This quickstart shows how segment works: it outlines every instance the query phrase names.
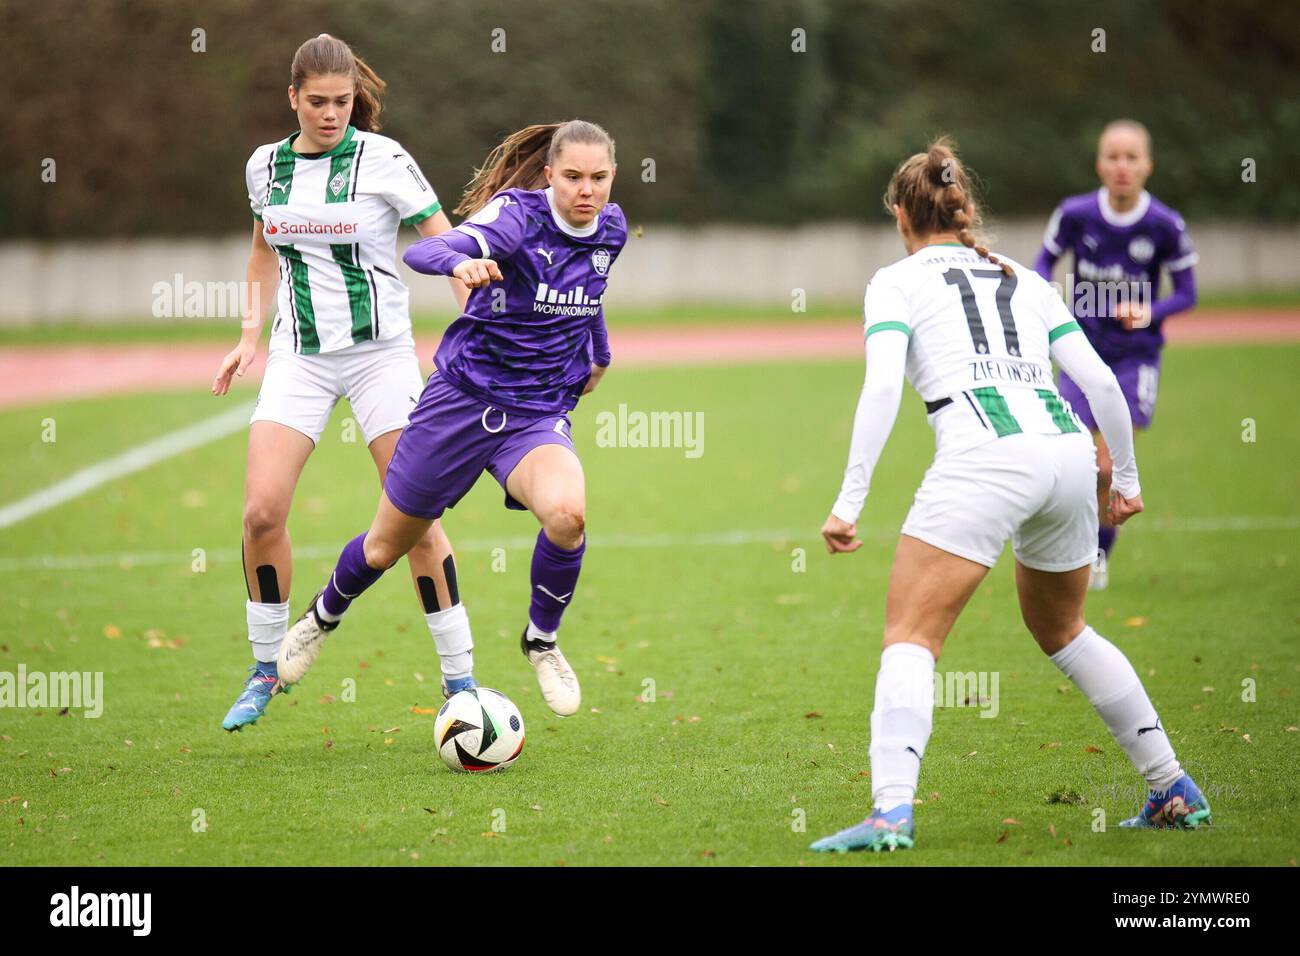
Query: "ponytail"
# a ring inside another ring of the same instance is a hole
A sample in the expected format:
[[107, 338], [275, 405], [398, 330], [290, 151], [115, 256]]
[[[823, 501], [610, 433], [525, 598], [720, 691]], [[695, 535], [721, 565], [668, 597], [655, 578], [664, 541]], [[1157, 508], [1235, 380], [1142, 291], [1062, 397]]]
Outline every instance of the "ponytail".
[[961, 243], [1003, 270], [1006, 275], [1014, 274], [1011, 267], [991, 253], [976, 234], [982, 219], [980, 206], [974, 194], [969, 174], [956, 153], [954, 144], [948, 137], [940, 137], [931, 144], [925, 153], [914, 154], [901, 164], [892, 176], [884, 197], [885, 208], [892, 214], [894, 205], [902, 207], [913, 234], [923, 236], [953, 231]]
[[485, 206], [491, 197], [502, 190], [511, 188], [538, 189], [546, 184], [544, 167], [554, 164], [563, 146], [571, 142], [578, 142], [606, 146], [609, 150], [611, 165], [615, 164], [615, 142], [600, 125], [579, 120], [572, 120], [564, 123], [540, 124], [527, 127], [510, 135], [491, 152], [466, 187], [460, 204], [452, 211], [458, 215], [471, 215]]

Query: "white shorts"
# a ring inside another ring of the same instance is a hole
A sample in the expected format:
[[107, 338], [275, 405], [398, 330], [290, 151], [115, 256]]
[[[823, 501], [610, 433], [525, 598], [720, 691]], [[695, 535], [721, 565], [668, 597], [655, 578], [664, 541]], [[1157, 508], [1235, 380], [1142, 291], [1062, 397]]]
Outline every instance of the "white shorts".
[[382, 434], [403, 428], [424, 387], [413, 343], [408, 336], [387, 342], [365, 343], [334, 353], [304, 355], [282, 350], [270, 353], [257, 402], [249, 423], [269, 420], [297, 430], [317, 443], [339, 398], [347, 398], [367, 445]]
[[1098, 525], [1096, 450], [1087, 432], [1058, 435], [1018, 433], [936, 459], [927, 471], [901, 532], [968, 560], [993, 567], [1010, 537], [1015, 557], [1028, 568], [1049, 572], [1070, 571], [1091, 564], [1096, 556]]

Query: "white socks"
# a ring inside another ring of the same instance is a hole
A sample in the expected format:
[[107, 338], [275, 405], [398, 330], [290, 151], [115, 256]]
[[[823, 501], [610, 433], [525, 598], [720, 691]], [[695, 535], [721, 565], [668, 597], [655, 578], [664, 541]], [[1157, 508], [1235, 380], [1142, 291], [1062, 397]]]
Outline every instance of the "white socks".
[[558, 631], [547, 632], [540, 629], [530, 619], [527, 626], [526, 637], [529, 642], [544, 642], [551, 643], [555, 642]]
[[1071, 679], [1094, 707], [1114, 738], [1147, 781], [1150, 789], [1160, 792], [1167, 791], [1182, 773], [1168, 738], [1134, 668], [1122, 652], [1087, 625], [1067, 646], [1050, 658], [1067, 677]]
[[870, 755], [874, 808], [885, 813], [901, 805], [912, 803], [916, 791], [921, 760], [932, 729], [934, 698], [934, 677], [935, 659], [927, 648], [917, 644], [900, 643], [890, 645], [882, 653], [875, 691], [875, 704], [871, 717]]
[[440, 658], [442, 674], [448, 680], [460, 679], [471, 675], [473, 667], [473, 641], [467, 613], [463, 604], [459, 603], [448, 609], [427, 614], [425, 618]]
[[255, 660], [260, 663], [276, 662], [279, 649], [288, 628], [289, 616], [289, 602], [275, 604], [254, 602], [250, 600], [246, 602], [246, 611], [248, 638], [251, 643]]

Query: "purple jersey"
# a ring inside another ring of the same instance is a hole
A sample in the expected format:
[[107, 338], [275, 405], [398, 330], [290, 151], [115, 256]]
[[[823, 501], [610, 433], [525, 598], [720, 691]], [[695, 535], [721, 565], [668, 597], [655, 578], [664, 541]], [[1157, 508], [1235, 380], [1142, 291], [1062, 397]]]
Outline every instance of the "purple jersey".
[[[1068, 252], [1074, 257], [1072, 311], [1093, 346], [1109, 364], [1128, 354], [1157, 355], [1164, 340], [1161, 328], [1164, 316], [1190, 308], [1196, 300], [1192, 267], [1198, 258], [1181, 216], [1143, 190], [1135, 207], [1124, 214], [1112, 210], [1105, 187], [1096, 191], [1067, 198], [1054, 210], [1035, 269], [1049, 281], [1055, 260]], [[1113, 315], [1113, 306], [1122, 301], [1139, 299], [1153, 308], [1150, 326], [1129, 331]], [[1162, 268], [1172, 274], [1174, 293], [1161, 300], [1154, 300]]]
[[609, 365], [610, 357], [602, 301], [610, 269], [628, 237], [625, 215], [615, 203], [608, 203], [588, 227], [577, 228], [564, 221], [555, 209], [551, 190], [512, 189], [499, 192], [486, 206], [455, 229], [411, 245], [403, 260], [418, 272], [446, 275], [467, 258], [490, 258], [497, 261], [505, 280], [472, 291], [464, 313], [449, 326], [434, 359], [441, 375], [456, 387], [498, 408], [529, 413], [556, 413], [573, 408], [590, 375], [591, 364]]

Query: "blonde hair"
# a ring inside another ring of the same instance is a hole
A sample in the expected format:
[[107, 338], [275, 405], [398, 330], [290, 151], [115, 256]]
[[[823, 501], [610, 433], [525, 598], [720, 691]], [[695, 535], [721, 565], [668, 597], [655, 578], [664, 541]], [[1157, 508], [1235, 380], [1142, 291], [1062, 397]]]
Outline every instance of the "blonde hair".
[[471, 215], [483, 207], [494, 194], [508, 188], [538, 189], [545, 184], [544, 166], [555, 164], [561, 149], [569, 143], [584, 143], [608, 147], [611, 165], [615, 165], [615, 142], [599, 124], [578, 120], [561, 123], [531, 125], [510, 135], [491, 152], [466, 187], [461, 202], [453, 211], [459, 215]]
[[1148, 157], [1152, 156], [1152, 139], [1148, 129], [1143, 123], [1129, 118], [1121, 118], [1109, 122], [1103, 129], [1098, 138], [1098, 152], [1100, 152], [1101, 143], [1109, 132], [1120, 130], [1128, 130], [1139, 134], [1143, 139]]

